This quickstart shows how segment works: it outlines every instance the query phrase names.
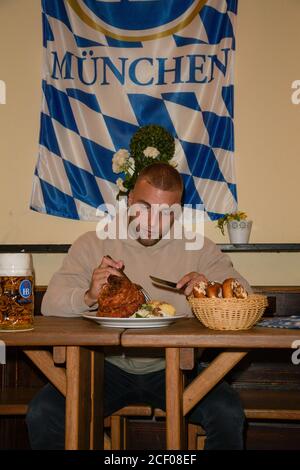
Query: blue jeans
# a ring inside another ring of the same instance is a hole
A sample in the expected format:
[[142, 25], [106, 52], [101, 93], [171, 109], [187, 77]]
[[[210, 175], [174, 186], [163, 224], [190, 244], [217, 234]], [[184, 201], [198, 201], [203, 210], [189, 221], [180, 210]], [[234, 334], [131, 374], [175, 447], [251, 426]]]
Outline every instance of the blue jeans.
[[[245, 417], [237, 392], [230, 387], [227, 383], [223, 381], [213, 388], [192, 410], [188, 416], [189, 422], [201, 425], [206, 432], [205, 449], [226, 449], [235, 450], [243, 449], [243, 432]], [[117, 410], [130, 404], [146, 403], [156, 408], [165, 409], [165, 370], [142, 375], [130, 374], [105, 361], [104, 379], [104, 415], [108, 416]], [[31, 401], [26, 418], [30, 441], [32, 449], [64, 449], [65, 423], [65, 397], [50, 384], [46, 384]], [[199, 365], [197, 373], [202, 370]]]

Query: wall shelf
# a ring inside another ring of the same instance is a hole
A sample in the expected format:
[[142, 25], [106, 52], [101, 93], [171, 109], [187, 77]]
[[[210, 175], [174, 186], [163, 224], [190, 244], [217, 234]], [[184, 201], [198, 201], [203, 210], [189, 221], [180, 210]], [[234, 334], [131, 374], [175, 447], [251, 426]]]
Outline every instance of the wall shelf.
[[223, 252], [256, 252], [254, 253], [262, 252], [266, 253], [268, 252], [272, 253], [287, 252], [300, 252], [300, 244], [294, 243], [258, 243], [254, 244], [235, 244], [237, 245], [229, 244], [217, 244]]
[[[217, 244], [223, 252], [242, 253], [261, 253], [300, 252], [300, 243], [257, 243], [255, 244], [238, 244], [234, 245], [230, 244]], [[70, 244], [2, 244], [0, 247], [0, 253], [12, 253], [21, 252], [37, 254], [44, 254], [67, 253], [70, 246]]]

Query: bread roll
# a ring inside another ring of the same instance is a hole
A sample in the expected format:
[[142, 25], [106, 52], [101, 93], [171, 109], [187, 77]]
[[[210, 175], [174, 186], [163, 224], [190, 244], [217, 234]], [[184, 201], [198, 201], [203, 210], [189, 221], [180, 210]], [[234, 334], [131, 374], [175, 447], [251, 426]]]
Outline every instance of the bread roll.
[[193, 296], [196, 298], [205, 298], [206, 296], [206, 290], [208, 283], [204, 281], [200, 281], [194, 286], [193, 291]]
[[235, 297], [237, 298], [244, 299], [248, 297], [248, 294], [246, 290], [243, 286], [239, 281], [235, 279], [233, 282], [233, 292]]
[[237, 298], [244, 299], [248, 297], [248, 294], [246, 290], [237, 279], [232, 278], [228, 278], [223, 282], [222, 289], [222, 293], [224, 298]]
[[225, 280], [222, 285], [222, 292], [223, 298], [232, 298], [234, 297], [233, 290], [233, 284], [234, 280], [233, 278], [229, 278]]
[[222, 284], [218, 283], [219, 282], [211, 281], [213, 282], [209, 282], [207, 287], [206, 289], [206, 293], [207, 297], [212, 298], [218, 298], [222, 296]]

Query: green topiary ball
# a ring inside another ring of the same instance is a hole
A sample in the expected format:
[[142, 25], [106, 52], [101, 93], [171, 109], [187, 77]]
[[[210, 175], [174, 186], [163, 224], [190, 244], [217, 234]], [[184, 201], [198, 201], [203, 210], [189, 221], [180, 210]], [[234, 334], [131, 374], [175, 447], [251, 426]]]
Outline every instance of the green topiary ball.
[[[133, 136], [130, 142], [130, 155], [134, 158], [137, 172], [138, 173], [145, 167], [156, 162], [169, 162], [174, 157], [175, 149], [175, 142], [173, 136], [164, 128], [158, 125], [146, 125], [148, 126], [141, 127]], [[144, 152], [148, 147], [155, 148], [159, 153], [158, 157], [153, 158], [145, 156]]]

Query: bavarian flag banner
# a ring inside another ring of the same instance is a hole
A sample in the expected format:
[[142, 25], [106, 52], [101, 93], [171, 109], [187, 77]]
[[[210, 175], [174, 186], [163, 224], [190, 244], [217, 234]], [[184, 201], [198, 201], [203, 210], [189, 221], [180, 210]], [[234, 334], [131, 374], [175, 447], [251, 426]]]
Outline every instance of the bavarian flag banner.
[[73, 219], [96, 220], [96, 210], [99, 205], [116, 203], [118, 175], [112, 169], [113, 154], [120, 149], [128, 149], [131, 137], [142, 126], [153, 124], [163, 126], [175, 138], [176, 148], [174, 159], [185, 183], [184, 204], [203, 204], [207, 216], [213, 220], [225, 213], [236, 211], [237, 198], [234, 162], [234, 138], [233, 103], [234, 93], [233, 72], [235, 49], [235, 26], [238, 0], [42, 0], [44, 62], [43, 67], [41, 120], [38, 163], [35, 170], [31, 204], [32, 209], [40, 212]]

